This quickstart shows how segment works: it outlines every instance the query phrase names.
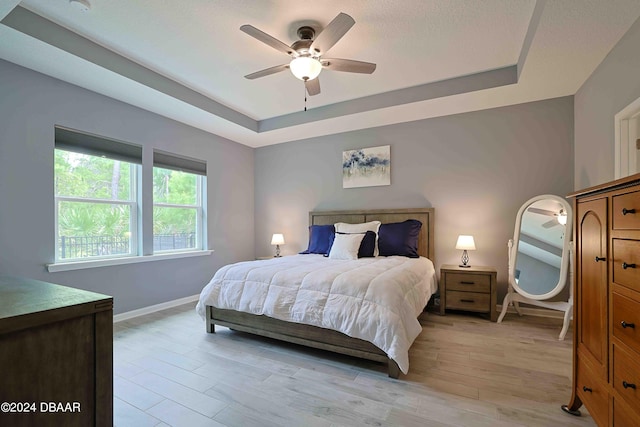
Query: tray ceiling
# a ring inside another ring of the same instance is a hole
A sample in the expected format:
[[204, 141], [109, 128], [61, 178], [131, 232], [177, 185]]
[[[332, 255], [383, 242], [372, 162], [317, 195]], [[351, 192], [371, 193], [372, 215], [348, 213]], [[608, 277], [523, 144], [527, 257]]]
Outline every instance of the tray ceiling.
[[[83, 12], [67, 0], [5, 0], [0, 8], [0, 57], [9, 61], [247, 145], [255, 147], [352, 130], [502, 106], [573, 94], [640, 15], [639, 0], [548, 0], [469, 0], [337, 1], [307, 2], [283, 0], [265, 1], [186, 0], [174, 3], [149, 0], [89, 0], [92, 8]], [[320, 30], [341, 11], [353, 16], [357, 24], [331, 49], [329, 57], [357, 59], [378, 64], [374, 74], [364, 75], [323, 70], [320, 76], [322, 93], [307, 99], [308, 111], [304, 112], [304, 85], [287, 71], [254, 80], [245, 80], [244, 75], [286, 62], [288, 57], [238, 30], [241, 25], [250, 24], [288, 44], [296, 40], [296, 28], [308, 24]]]

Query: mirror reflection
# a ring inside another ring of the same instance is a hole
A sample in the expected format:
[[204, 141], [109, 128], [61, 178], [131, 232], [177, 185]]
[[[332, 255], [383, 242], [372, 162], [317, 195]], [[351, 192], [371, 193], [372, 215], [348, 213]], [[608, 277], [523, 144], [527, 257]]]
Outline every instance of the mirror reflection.
[[564, 320], [559, 339], [564, 339], [569, 326], [573, 308], [572, 286], [569, 286], [569, 296], [567, 300], [548, 301], [557, 296], [571, 282], [572, 272], [571, 257], [572, 213], [571, 206], [562, 197], [547, 194], [534, 197], [523, 204], [517, 213], [513, 238], [508, 241], [509, 286], [502, 305], [501, 313], [497, 321], [502, 322], [510, 305], [519, 315], [523, 315], [518, 303], [527, 304], [564, 312]]
[[555, 200], [549, 199], [543, 199], [533, 203], [523, 211], [514, 276], [515, 282], [519, 288], [531, 295], [545, 295], [552, 291], [559, 284], [565, 232], [567, 213], [562, 204]]

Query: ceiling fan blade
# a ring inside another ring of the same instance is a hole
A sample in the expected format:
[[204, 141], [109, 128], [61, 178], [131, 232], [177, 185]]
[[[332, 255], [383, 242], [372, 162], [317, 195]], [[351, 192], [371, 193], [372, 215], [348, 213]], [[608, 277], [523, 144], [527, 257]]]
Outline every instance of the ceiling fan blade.
[[283, 71], [289, 68], [289, 64], [284, 64], [272, 67], [262, 70], [255, 72], [245, 76], [245, 78], [250, 79], [255, 79], [273, 74]]
[[556, 216], [557, 213], [553, 211], [531, 207], [527, 209], [527, 211], [543, 215], [552, 216]]
[[556, 219], [552, 219], [542, 224], [542, 227], [546, 229], [560, 224]]
[[275, 38], [249, 24], [245, 24], [240, 27], [240, 30], [262, 42], [270, 46], [279, 51], [291, 56], [297, 56], [296, 52], [289, 46]]
[[347, 72], [368, 74], [372, 74], [376, 68], [376, 64], [367, 62], [345, 59], [341, 59], [337, 58], [333, 59], [322, 58], [323, 67], [331, 70], [338, 71]]
[[321, 55], [324, 54], [340, 40], [349, 30], [355, 23], [355, 20], [350, 16], [344, 13], [339, 13], [315, 38], [309, 50]]
[[312, 80], [306, 80], [305, 82], [305, 86], [307, 91], [310, 96], [312, 96], [316, 95], [320, 93], [320, 87], [319, 78], [316, 78]]

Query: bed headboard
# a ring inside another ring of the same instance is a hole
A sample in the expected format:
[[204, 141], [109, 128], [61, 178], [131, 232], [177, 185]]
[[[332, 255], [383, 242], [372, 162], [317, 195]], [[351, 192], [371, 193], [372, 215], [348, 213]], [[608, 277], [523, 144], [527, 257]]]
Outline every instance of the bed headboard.
[[434, 261], [435, 252], [434, 243], [434, 208], [417, 208], [411, 209], [404, 208], [402, 209], [353, 210], [327, 211], [313, 211], [309, 213], [309, 225], [323, 225], [334, 224], [338, 222], [353, 223], [362, 223], [376, 220], [386, 223], [402, 222], [408, 219], [415, 219], [421, 221], [423, 225], [420, 231], [418, 243], [418, 254]]

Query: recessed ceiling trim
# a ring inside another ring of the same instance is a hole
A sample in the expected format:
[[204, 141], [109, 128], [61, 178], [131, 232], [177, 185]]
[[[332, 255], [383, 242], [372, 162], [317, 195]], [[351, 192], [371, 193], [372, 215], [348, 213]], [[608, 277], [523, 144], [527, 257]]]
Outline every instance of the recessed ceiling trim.
[[532, 15], [531, 19], [529, 23], [521, 51], [519, 57], [517, 65], [518, 71], [518, 78], [519, 78], [524, 67], [527, 56], [535, 35], [547, 0], [537, 0]]
[[0, 20], [1, 20], [6, 16], [19, 4], [21, 0], [3, 0], [1, 1], [0, 2]]
[[262, 120], [258, 122], [258, 129], [260, 133], [316, 121], [329, 119], [369, 111], [433, 99], [508, 85], [517, 83], [517, 65], [512, 65], [502, 68], [444, 80], [396, 90], [315, 108], [308, 110]]
[[92, 63], [175, 98], [257, 133], [258, 127], [257, 121], [237, 111], [215, 101], [166, 77], [120, 55], [63, 27], [56, 24], [24, 8], [17, 6], [0, 22], [7, 26]]

